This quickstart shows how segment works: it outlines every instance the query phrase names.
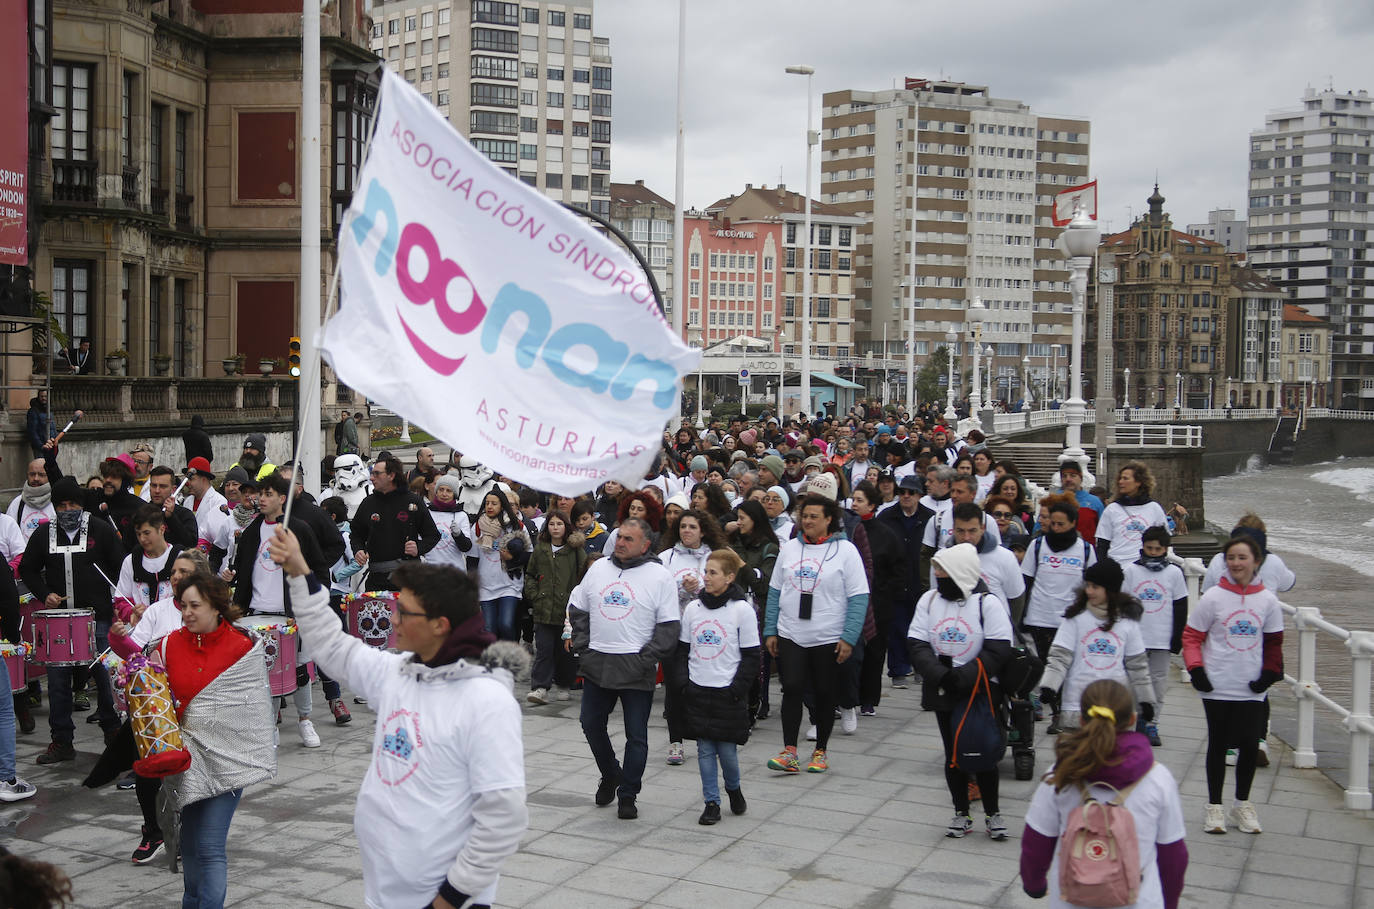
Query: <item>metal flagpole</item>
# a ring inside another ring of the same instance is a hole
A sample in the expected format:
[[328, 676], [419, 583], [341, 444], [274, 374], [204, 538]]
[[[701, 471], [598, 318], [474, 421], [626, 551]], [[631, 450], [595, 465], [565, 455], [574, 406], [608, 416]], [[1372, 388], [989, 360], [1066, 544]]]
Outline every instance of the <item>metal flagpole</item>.
[[[318, 347], [321, 318], [320, 294], [321, 290], [321, 84], [320, 11], [319, 0], [303, 0], [301, 101], [302, 138], [301, 149], [301, 246], [298, 330], [301, 341], [301, 359], [314, 365], [314, 374], [318, 375], [319, 352]], [[311, 468], [303, 477], [307, 490], [316, 496], [319, 491], [316, 471], [321, 461], [320, 403], [321, 391], [317, 377], [308, 383], [302, 378], [295, 389], [301, 420], [300, 440], [294, 457], [299, 466], [302, 456]]]
[[[686, 0], [678, 0], [678, 37], [676, 125], [675, 197], [674, 218], [673, 304], [672, 325], [676, 336], [685, 341], [684, 325], [687, 295], [684, 223], [685, 191], [685, 113]], [[681, 419], [682, 393], [679, 386], [671, 419]], [[705, 325], [703, 320], [702, 329], [704, 334]]]

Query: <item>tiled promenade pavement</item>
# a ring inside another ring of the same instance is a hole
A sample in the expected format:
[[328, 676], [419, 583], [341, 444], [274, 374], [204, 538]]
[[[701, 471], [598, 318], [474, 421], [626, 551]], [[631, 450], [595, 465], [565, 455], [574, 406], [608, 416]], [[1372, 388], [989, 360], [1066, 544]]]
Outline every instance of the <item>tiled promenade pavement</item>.
[[[952, 812], [943, 780], [935, 718], [919, 709], [919, 688], [891, 692], [874, 718], [861, 719], [858, 734], [832, 739], [830, 773], [780, 777], [763, 766], [781, 745], [777, 709], [740, 753], [749, 812], [709, 828], [696, 825], [702, 804], [692, 744], [684, 767], [665, 766], [666, 728], [656, 714], [650, 732], [650, 759], [637, 821], [619, 821], [613, 807], [598, 809], [591, 802], [598, 776], [577, 724], [577, 700], [524, 710], [531, 825], [521, 850], [507, 865], [496, 904], [564, 909], [651, 906], [727, 909], [738, 907], [935, 907], [1044, 905], [1024, 897], [1017, 874], [1022, 820], [1034, 783], [1011, 780], [1010, 761], [1003, 763], [1002, 810], [1013, 832], [1009, 842], [990, 842], [975, 807], [975, 833], [964, 840], [945, 839], [942, 830]], [[1158, 756], [1181, 782], [1191, 858], [1183, 904], [1194, 908], [1374, 907], [1374, 824], [1367, 815], [1344, 810], [1339, 789], [1318, 772], [1293, 770], [1287, 747], [1271, 739], [1272, 767], [1260, 770], [1254, 792], [1265, 834], [1208, 836], [1200, 832], [1204, 796], [1202, 712], [1192, 689], [1175, 682], [1168, 696]], [[283, 724], [279, 775], [275, 783], [251, 788], [230, 830], [230, 905], [261, 907], [362, 906], [361, 879], [352, 825], [353, 797], [369, 756], [372, 714], [358, 706], [352, 726], [337, 729], [317, 705], [316, 718], [324, 747], [304, 750], [291, 723]], [[10, 849], [60, 864], [72, 877], [79, 907], [179, 906], [181, 881], [160, 862], [140, 868], [128, 860], [138, 842], [139, 816], [133, 792], [81, 790], [79, 780], [95, 759], [96, 728], [79, 722], [77, 763], [42, 769], [32, 762], [46, 740], [45, 714], [36, 733], [19, 738], [20, 771], [42, 789], [35, 799], [0, 808], [0, 838]], [[1046, 768], [1049, 749], [1041, 746], [1038, 769]]]

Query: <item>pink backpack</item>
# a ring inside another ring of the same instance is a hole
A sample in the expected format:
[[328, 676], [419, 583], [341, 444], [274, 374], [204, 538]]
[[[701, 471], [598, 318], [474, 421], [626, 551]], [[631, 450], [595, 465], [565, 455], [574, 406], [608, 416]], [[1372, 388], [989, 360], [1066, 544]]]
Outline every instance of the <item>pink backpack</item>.
[[1142, 777], [1120, 791], [1106, 784], [1096, 784], [1113, 790], [1117, 797], [1106, 801], [1097, 799], [1080, 783], [1083, 801], [1070, 812], [1060, 848], [1060, 896], [1064, 901], [1076, 906], [1109, 909], [1131, 905], [1137, 900], [1142, 877], [1139, 846], [1134, 818], [1124, 802]]

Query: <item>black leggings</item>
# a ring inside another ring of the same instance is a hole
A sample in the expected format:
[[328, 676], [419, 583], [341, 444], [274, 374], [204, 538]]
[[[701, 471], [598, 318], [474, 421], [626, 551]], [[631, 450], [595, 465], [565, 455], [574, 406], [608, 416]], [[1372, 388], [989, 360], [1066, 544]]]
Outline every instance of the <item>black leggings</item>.
[[[935, 714], [944, 747], [945, 780], [951, 795], [956, 814], [968, 815], [970, 810], [968, 787], [970, 775], [951, 765], [953, 734], [952, 712], [936, 710]], [[995, 768], [973, 775], [979, 787], [985, 815], [999, 814], [999, 773]]]
[[1221, 804], [1226, 772], [1226, 751], [1233, 746], [1237, 752], [1235, 796], [1238, 801], [1248, 800], [1255, 771], [1259, 742], [1264, 737], [1267, 714], [1266, 701], [1231, 701], [1203, 698], [1203, 704], [1208, 730], [1208, 740], [1205, 764], [1209, 804]]
[[801, 721], [805, 694], [809, 688], [814, 704], [814, 716], [817, 728], [816, 749], [826, 749], [833, 725], [839, 685], [837, 656], [834, 643], [804, 647], [780, 636], [779, 643], [778, 667], [782, 691], [781, 714], [785, 746], [796, 748]]
[[157, 799], [162, 783], [161, 778], [152, 777], [135, 776], [135, 789], [138, 802], [144, 818], [145, 837], [154, 840], [162, 839], [162, 835], [157, 807]]

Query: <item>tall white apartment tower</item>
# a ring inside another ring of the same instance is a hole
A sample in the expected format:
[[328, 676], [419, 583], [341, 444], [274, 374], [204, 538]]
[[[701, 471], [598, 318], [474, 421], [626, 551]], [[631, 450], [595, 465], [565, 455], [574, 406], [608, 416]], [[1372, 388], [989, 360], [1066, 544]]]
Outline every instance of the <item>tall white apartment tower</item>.
[[609, 218], [612, 76], [609, 39], [594, 36], [592, 3], [504, 2], [497, 0], [395, 0], [375, 6], [372, 48], [391, 68], [429, 98], [459, 131], [502, 168], [550, 196]]
[[1331, 323], [1331, 400], [1333, 408], [1374, 410], [1374, 299], [1370, 299], [1369, 254], [1374, 207], [1370, 205], [1371, 162], [1374, 116], [1369, 92], [1307, 89], [1300, 105], [1266, 114], [1264, 127], [1250, 134], [1248, 236], [1249, 266], [1286, 292], [1290, 302]]
[[960, 333], [955, 352], [967, 351], [965, 311], [975, 296], [988, 308], [981, 343], [993, 347], [999, 397], [1018, 385], [1025, 355], [1038, 370], [1050, 357], [1052, 345], [1069, 345], [1071, 320], [1067, 262], [1053, 245], [1063, 230], [1051, 224], [1053, 194], [1086, 181], [1089, 170], [1089, 121], [1040, 115], [1023, 102], [993, 97], [986, 86], [938, 80], [907, 79], [903, 89], [833, 91], [823, 95], [821, 200], [866, 219], [855, 250], [856, 344], [859, 351], [886, 349], [888, 357], [902, 357], [910, 328], [918, 361], [944, 343], [949, 329]]

